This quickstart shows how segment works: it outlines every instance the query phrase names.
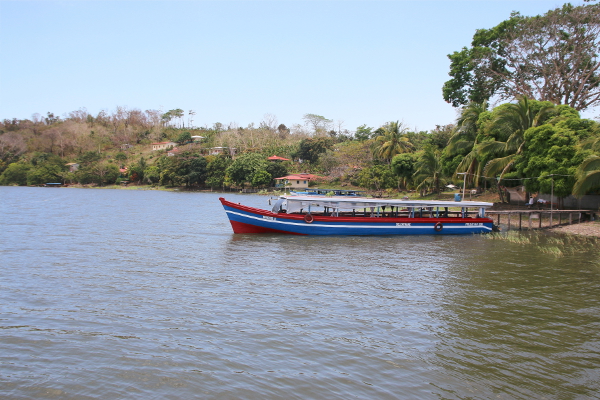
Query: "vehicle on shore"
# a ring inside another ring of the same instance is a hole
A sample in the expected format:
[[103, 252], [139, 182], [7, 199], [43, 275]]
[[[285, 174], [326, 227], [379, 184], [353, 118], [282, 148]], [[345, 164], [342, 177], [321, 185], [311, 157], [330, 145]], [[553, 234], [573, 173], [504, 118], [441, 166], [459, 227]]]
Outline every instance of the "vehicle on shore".
[[491, 232], [494, 228], [492, 219], [485, 216], [485, 209], [491, 207], [494, 203], [467, 201], [439, 201], [382, 199], [341, 196], [336, 197], [314, 196], [280, 196], [270, 211], [220, 199], [233, 229], [234, 233], [277, 233], [303, 235], [371, 235], [470, 234]]

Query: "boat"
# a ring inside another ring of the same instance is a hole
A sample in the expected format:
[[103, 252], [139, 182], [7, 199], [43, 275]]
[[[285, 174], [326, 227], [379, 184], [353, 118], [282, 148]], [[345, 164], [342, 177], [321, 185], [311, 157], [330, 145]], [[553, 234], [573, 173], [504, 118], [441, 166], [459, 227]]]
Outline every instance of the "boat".
[[491, 207], [493, 203], [469, 201], [445, 201], [405, 200], [339, 196], [284, 196], [279, 197], [270, 210], [247, 206], [220, 198], [222, 204], [232, 226], [234, 233], [248, 234], [263, 233], [276, 233], [302, 235], [420, 235], [475, 234], [491, 232], [494, 228], [492, 219], [485, 216], [485, 209]]

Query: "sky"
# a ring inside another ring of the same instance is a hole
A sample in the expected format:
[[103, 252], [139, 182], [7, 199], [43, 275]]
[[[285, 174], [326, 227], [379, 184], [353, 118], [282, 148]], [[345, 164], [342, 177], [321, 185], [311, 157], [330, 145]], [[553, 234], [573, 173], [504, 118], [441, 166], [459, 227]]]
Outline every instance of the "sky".
[[[565, 2], [542, 0], [372, 0], [354, 1], [336, 0], [144, 1], [10, 1], [0, 0], [0, 119], [31, 119], [34, 113], [65, 116], [70, 112], [84, 108], [94, 116], [103, 109], [110, 113], [118, 106], [133, 109], [166, 111], [177, 108], [195, 112], [193, 126], [211, 126], [217, 122], [245, 127], [252, 123], [259, 125], [268, 114], [287, 126], [302, 124], [304, 114], [317, 114], [334, 121], [336, 126], [353, 131], [360, 125], [378, 127], [389, 121], [400, 121], [413, 131], [429, 130], [455, 122], [458, 111], [442, 99], [442, 85], [450, 78], [448, 54], [470, 45], [476, 29], [493, 27], [517, 11], [524, 15], [537, 15], [560, 6]], [[600, 110], [589, 110], [582, 115], [592, 119], [600, 114]], [[573, 5], [584, 4], [582, 0], [574, 0]]]

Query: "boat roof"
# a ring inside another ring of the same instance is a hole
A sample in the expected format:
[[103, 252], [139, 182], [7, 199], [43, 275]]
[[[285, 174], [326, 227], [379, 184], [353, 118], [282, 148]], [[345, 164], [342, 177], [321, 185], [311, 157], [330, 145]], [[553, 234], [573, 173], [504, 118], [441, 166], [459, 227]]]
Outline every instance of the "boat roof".
[[456, 207], [479, 208], [487, 208], [493, 206], [493, 203], [472, 201], [453, 201], [431, 200], [411, 200], [389, 199], [374, 198], [339, 196], [297, 196], [281, 196], [281, 198], [286, 200], [289, 208], [301, 208], [309, 206], [323, 206], [341, 209], [352, 209], [370, 207], [381, 207], [385, 206], [402, 207]]

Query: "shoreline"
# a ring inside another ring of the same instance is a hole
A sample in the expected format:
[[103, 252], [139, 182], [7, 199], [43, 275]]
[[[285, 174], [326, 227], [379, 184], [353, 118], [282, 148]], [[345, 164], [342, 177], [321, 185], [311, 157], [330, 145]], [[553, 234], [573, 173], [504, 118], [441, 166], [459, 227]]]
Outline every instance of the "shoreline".
[[581, 223], [556, 227], [547, 230], [548, 232], [588, 237], [595, 237], [600, 238], [600, 221], [589, 221]]

